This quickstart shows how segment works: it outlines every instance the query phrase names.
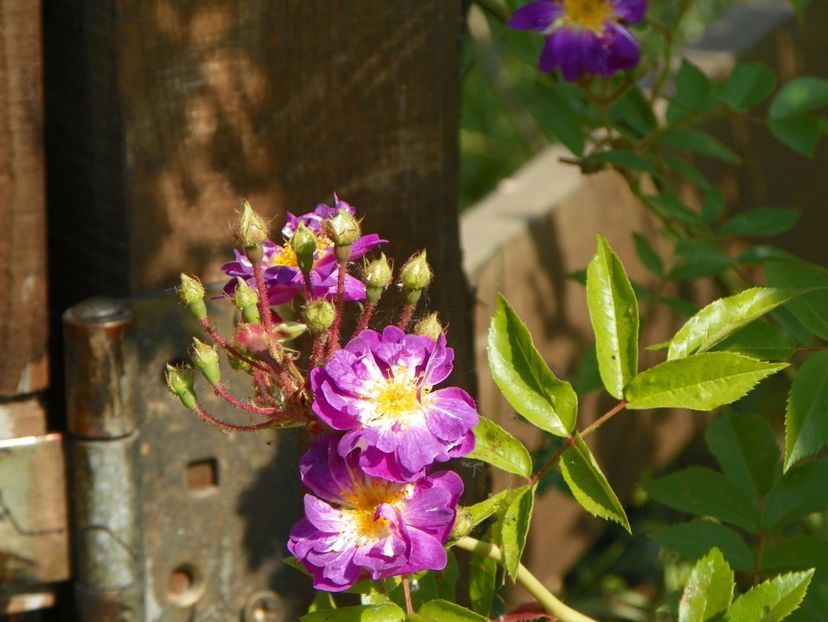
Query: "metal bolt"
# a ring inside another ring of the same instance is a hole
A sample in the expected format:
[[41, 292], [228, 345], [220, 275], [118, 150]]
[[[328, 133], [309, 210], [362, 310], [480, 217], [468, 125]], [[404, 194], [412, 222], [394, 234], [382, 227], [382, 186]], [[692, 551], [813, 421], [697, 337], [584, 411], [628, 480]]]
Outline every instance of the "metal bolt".
[[286, 610], [285, 606], [281, 598], [275, 593], [269, 590], [263, 590], [253, 593], [248, 599], [243, 614], [243, 622], [282, 622], [285, 620]]

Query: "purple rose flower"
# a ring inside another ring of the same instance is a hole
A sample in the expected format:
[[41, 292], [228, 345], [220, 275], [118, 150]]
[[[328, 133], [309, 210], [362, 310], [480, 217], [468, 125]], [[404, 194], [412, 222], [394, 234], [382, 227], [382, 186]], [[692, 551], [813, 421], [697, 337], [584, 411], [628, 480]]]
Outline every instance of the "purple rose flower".
[[447, 560], [444, 544], [454, 523], [457, 503], [463, 489], [462, 481], [456, 473], [449, 471], [434, 473], [413, 483], [398, 483], [369, 476], [359, 469], [354, 457], [343, 458], [338, 454], [336, 437], [326, 437], [317, 441], [299, 462], [302, 482], [314, 493], [304, 496], [305, 517], [295, 524], [289, 535], [288, 549], [312, 574], [315, 589], [342, 591], [352, 586], [365, 571], [374, 580], [397, 575], [445, 568]]
[[[316, 298], [324, 296], [334, 298], [337, 289], [338, 267], [333, 251], [333, 246], [322, 229], [322, 222], [343, 210], [354, 216], [354, 207], [335, 196], [335, 207], [320, 204], [311, 212], [297, 216], [289, 213], [282, 231], [285, 242], [280, 245], [270, 240], [264, 241], [264, 257], [265, 277], [270, 304], [280, 304], [290, 301], [295, 295], [304, 291], [304, 279], [297, 265], [297, 259], [289, 241], [301, 221], [315, 233], [318, 239], [313, 268], [310, 273], [312, 296]], [[236, 286], [235, 277], [242, 277], [255, 287], [252, 265], [243, 252], [235, 250], [235, 260], [224, 264], [221, 269], [232, 278], [223, 289], [228, 294], [232, 294]], [[352, 246], [351, 259], [358, 259], [385, 242], [376, 233], [360, 237]], [[359, 280], [346, 274], [345, 285], [345, 300], [365, 300], [365, 287]]]
[[310, 377], [314, 398], [312, 409], [326, 423], [336, 430], [346, 431], [337, 445], [341, 456], [358, 451], [359, 466], [368, 474], [396, 481], [412, 481], [420, 477], [432, 463], [466, 455], [474, 448], [473, 429], [479, 419], [474, 402], [465, 391], [454, 386], [433, 391], [433, 386], [445, 380], [451, 371], [454, 351], [446, 345], [445, 335], [441, 334], [436, 341], [428, 336], [408, 335], [391, 325], [380, 334], [372, 330], [363, 331], [337, 352], [325, 366], [313, 370]]
[[539, 60], [540, 69], [549, 73], [559, 67], [565, 80], [574, 81], [586, 74], [597, 74], [608, 76], [617, 71], [635, 68], [640, 58], [640, 46], [624, 25], [641, 21], [646, 10], [646, 0], [537, 0], [517, 9], [507, 24], [513, 29], [538, 31], [547, 38]]

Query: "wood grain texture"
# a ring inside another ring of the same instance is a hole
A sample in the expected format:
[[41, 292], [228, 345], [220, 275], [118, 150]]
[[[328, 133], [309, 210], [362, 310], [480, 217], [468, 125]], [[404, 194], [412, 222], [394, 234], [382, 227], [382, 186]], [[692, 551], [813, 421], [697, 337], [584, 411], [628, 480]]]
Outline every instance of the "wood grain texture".
[[42, 112], [40, 2], [31, 0], [0, 0], [0, 293], [0, 396], [12, 396], [40, 391], [48, 385], [46, 277], [45, 219], [42, 132]]
[[171, 287], [182, 269], [216, 279], [232, 245], [227, 225], [242, 196], [267, 215], [307, 211], [336, 191], [366, 215], [365, 226], [392, 241], [391, 253], [400, 262], [413, 251], [426, 246], [439, 275], [431, 292], [432, 306], [444, 310], [454, 332], [470, 347], [467, 291], [460, 267], [456, 202], [459, 59], [462, 16], [460, 0], [365, 0], [340, 6], [321, 0], [216, 0], [209, 2], [176, 0], [67, 0], [46, 6], [47, 70], [50, 162], [49, 187], [51, 228], [58, 256], [72, 256], [73, 262], [53, 266], [61, 274], [56, 295], [63, 307], [91, 294], [132, 294]]

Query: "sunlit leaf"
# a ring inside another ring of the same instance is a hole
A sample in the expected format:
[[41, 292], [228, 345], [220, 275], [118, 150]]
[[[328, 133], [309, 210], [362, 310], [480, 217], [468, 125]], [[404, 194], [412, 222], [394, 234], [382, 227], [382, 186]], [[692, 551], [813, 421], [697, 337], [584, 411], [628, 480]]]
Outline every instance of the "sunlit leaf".
[[745, 290], [732, 296], [716, 300], [705, 307], [683, 325], [673, 338], [668, 353], [668, 360], [683, 358], [691, 354], [708, 350], [734, 332], [791, 299], [791, 293], [785, 290], [758, 287]]
[[628, 409], [667, 408], [686, 408], [705, 411], [733, 402], [741, 398], [761, 380], [787, 366], [783, 363], [766, 363], [733, 352], [706, 352], [662, 363], [642, 372], [634, 378], [625, 391], [625, 397]]
[[573, 445], [565, 450], [561, 457], [560, 465], [563, 476], [578, 503], [590, 513], [598, 517], [615, 521], [623, 526], [627, 531], [631, 532], [630, 524], [623, 507], [606, 479], [592, 453], [582, 438], [578, 434]]
[[528, 485], [519, 488], [504, 513], [501, 521], [497, 523], [498, 527], [497, 539], [502, 547], [504, 560], [504, 567], [511, 578], [515, 580], [528, 533], [534, 505], [536, 485]]
[[475, 448], [467, 457], [485, 462], [507, 472], [526, 477], [532, 475], [532, 463], [530, 454], [522, 443], [496, 423], [484, 417], [480, 417], [478, 425], [474, 428], [475, 442]]
[[813, 569], [802, 572], [798, 572], [781, 575], [757, 585], [744, 594], [737, 598], [727, 612], [725, 618], [727, 622], [777, 622], [785, 618], [799, 606], [805, 595], [814, 573]]
[[622, 264], [603, 237], [598, 236], [596, 254], [588, 265], [587, 274], [587, 299], [590, 317], [596, 339], [596, 349], [600, 375], [608, 392], [615, 397], [620, 398], [626, 385], [636, 375], [638, 367], [638, 347], [639, 317], [636, 297]]
[[734, 584], [734, 573], [718, 549], [712, 548], [709, 553], [695, 564], [682, 595], [679, 606], [679, 622], [705, 622], [711, 619], [717, 614], [726, 610], [730, 605], [733, 594]]
[[392, 602], [380, 605], [367, 605], [341, 608], [333, 610], [311, 612], [301, 617], [299, 622], [402, 622], [406, 619], [405, 612]]
[[816, 454], [828, 443], [828, 351], [823, 351], [810, 356], [798, 371], [791, 387], [787, 403], [785, 425], [786, 469], [802, 458]]
[[574, 429], [577, 412], [577, 396], [569, 383], [559, 380], [550, 370], [534, 346], [531, 336], [525, 325], [503, 297], [499, 295], [496, 310], [489, 327], [487, 353], [493, 379], [511, 406], [532, 424], [555, 435], [566, 437]]
[[427, 603], [421, 607], [418, 613], [433, 619], [439, 622], [488, 622], [488, 617], [484, 617], [474, 612], [452, 602], [437, 599]]

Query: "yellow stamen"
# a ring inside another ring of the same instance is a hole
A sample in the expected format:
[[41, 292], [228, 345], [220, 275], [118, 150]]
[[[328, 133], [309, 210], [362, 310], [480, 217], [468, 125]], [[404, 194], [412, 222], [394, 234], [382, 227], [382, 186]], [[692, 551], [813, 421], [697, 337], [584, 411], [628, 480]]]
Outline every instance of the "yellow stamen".
[[615, 10], [612, 4], [609, 0], [563, 0], [564, 9], [565, 13], [564, 22], [578, 28], [590, 30], [599, 34], [603, 30], [605, 22], [612, 18], [615, 14]]
[[374, 518], [378, 506], [384, 503], [394, 506], [404, 499], [411, 485], [402, 485], [391, 482], [373, 480], [356, 483], [354, 489], [343, 495], [343, 500], [347, 506], [341, 511], [355, 529], [356, 535], [367, 540], [376, 540], [388, 534], [389, 521], [382, 517]]
[[[296, 254], [292, 247], [290, 240], [288, 240], [283, 245], [279, 252], [272, 257], [271, 265], [276, 266], [298, 267], [298, 263]], [[329, 238], [323, 234], [317, 234], [316, 238], [317, 244], [316, 252], [319, 252], [331, 246], [331, 242]]]

